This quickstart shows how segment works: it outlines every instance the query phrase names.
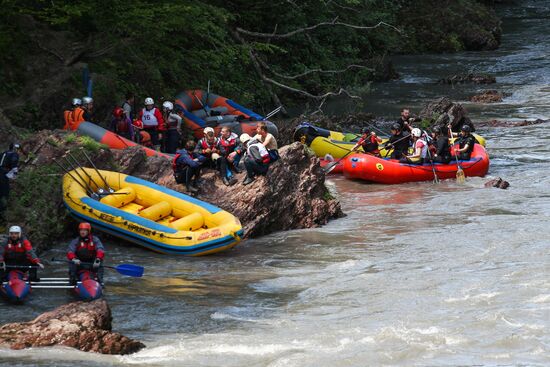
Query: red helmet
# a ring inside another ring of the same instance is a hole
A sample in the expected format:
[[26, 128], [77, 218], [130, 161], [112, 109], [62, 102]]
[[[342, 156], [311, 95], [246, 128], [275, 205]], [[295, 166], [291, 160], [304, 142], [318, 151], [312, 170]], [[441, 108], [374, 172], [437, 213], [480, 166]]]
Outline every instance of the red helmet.
[[142, 121], [140, 120], [135, 120], [133, 123], [134, 127], [138, 128], [139, 129], [143, 129], [144, 126]]
[[86, 222], [83, 222], [79, 224], [78, 229], [80, 230], [84, 229], [90, 231], [91, 231], [91, 224]]
[[124, 110], [120, 107], [119, 108], [118, 106], [114, 108], [113, 113], [112, 113], [114, 117], [118, 119], [122, 118], [123, 114], [124, 114]]

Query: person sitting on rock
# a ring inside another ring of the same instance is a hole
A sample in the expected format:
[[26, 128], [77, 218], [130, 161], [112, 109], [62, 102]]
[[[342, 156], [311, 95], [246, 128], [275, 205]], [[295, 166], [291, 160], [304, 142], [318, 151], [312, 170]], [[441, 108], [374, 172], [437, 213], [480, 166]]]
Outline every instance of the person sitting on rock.
[[460, 147], [453, 149], [456, 157], [460, 160], [470, 160], [471, 154], [473, 151], [476, 141], [475, 137], [471, 134], [471, 130], [468, 125], [464, 125], [461, 127], [461, 131], [460, 135], [452, 132], [452, 137], [456, 137], [458, 135], [457, 141]]
[[[221, 155], [225, 162], [221, 162], [220, 167], [222, 176], [225, 175], [230, 185], [236, 183], [236, 180], [233, 176], [232, 170], [237, 173], [240, 173], [238, 166], [240, 162], [242, 149], [240, 149], [239, 138], [237, 134], [231, 132], [230, 127], [225, 126], [221, 129], [221, 133], [219, 138]], [[223, 165], [226, 167], [221, 167]]]
[[132, 122], [124, 113], [124, 109], [118, 106], [114, 108], [112, 115], [113, 117], [111, 123], [110, 129], [115, 133], [129, 140], [133, 140], [134, 134], [134, 130]]
[[92, 235], [90, 223], [83, 222], [78, 225], [79, 236], [71, 241], [68, 247], [67, 253], [67, 257], [69, 261], [69, 269], [70, 285], [77, 285], [78, 275], [80, 271], [87, 270], [94, 274], [98, 282], [103, 284], [103, 272], [104, 274], [103, 262], [105, 255], [105, 250], [103, 245], [99, 238]]
[[22, 235], [21, 227], [17, 226], [11, 226], [9, 229], [9, 236], [0, 249], [0, 279], [3, 280], [10, 270], [18, 270], [29, 274], [29, 281], [39, 281], [37, 274], [37, 269], [39, 266], [42, 270], [44, 267], [40, 260], [33, 249], [31, 242]]
[[362, 130], [362, 135], [355, 145], [352, 149], [352, 152], [356, 150], [360, 147], [362, 147], [364, 152], [372, 155], [379, 156], [379, 150], [378, 146], [382, 141], [382, 139], [378, 137], [374, 131], [370, 132], [368, 128]]
[[401, 129], [400, 125], [398, 123], [394, 123], [391, 128], [391, 135], [385, 145], [385, 149], [393, 149], [393, 150], [390, 156], [391, 159], [400, 159], [407, 154], [409, 149], [410, 143], [409, 135], [404, 134]]
[[[204, 137], [199, 140], [195, 149], [195, 153], [203, 156], [205, 159], [203, 166], [217, 170], [220, 172], [220, 177], [225, 185], [229, 185], [229, 181], [226, 176], [226, 168], [227, 166], [225, 157], [222, 157], [221, 153], [220, 140], [215, 135], [214, 128], [208, 127], [204, 129]], [[224, 169], [222, 173], [222, 165]]]
[[428, 144], [422, 136], [422, 132], [419, 128], [415, 128], [411, 130], [411, 134], [413, 141], [413, 147], [414, 149], [413, 154], [403, 157], [400, 161], [400, 163], [419, 164], [423, 164], [427, 160], [428, 152]]
[[272, 134], [268, 132], [267, 124], [264, 122], [258, 122], [256, 129], [257, 135], [254, 136], [254, 139], [262, 143], [267, 150], [274, 150], [278, 149], [276, 138]]
[[82, 103], [81, 99], [77, 98], [73, 98], [72, 101], [71, 108], [64, 111], [64, 121], [65, 123], [63, 129], [66, 130], [73, 130], [74, 128], [74, 120], [73, 122], [74, 113], [75, 109], [79, 107]]
[[413, 127], [411, 126], [412, 122], [414, 122], [415, 119], [410, 116], [410, 110], [406, 108], [405, 108], [401, 110], [401, 115], [399, 119], [397, 119], [396, 123], [399, 124], [401, 132], [402, 131], [407, 131], [405, 130], [411, 131]]
[[451, 156], [450, 152], [449, 141], [447, 137], [443, 135], [440, 127], [435, 127], [432, 129], [434, 150], [432, 154], [433, 160], [435, 163], [439, 163], [448, 164], [451, 160]]
[[184, 149], [177, 150], [172, 165], [174, 173], [174, 177], [177, 184], [185, 184], [187, 192], [194, 194], [198, 192], [197, 182], [200, 175], [201, 166], [206, 159], [205, 157], [194, 152], [196, 144], [193, 140], [189, 140], [186, 144]]
[[245, 162], [244, 160], [247, 173], [245, 180], [243, 181], [243, 185], [247, 185], [251, 183], [255, 180], [256, 175], [265, 175], [269, 169], [270, 155], [266, 148], [262, 143], [255, 139], [252, 139], [248, 134], [244, 133], [240, 136], [240, 140], [246, 150]]

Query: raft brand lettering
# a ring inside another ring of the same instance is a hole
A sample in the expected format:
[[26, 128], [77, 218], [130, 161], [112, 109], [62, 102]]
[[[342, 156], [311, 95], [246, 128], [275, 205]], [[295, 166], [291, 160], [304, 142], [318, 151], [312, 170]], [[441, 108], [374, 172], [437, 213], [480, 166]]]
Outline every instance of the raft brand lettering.
[[133, 224], [129, 224], [128, 227], [128, 229], [142, 234], [149, 235], [151, 234], [151, 230], [146, 229]]
[[112, 222], [116, 221], [115, 220], [115, 217], [112, 216], [108, 214], [102, 213], [101, 213], [99, 217], [101, 217], [99, 218], [107, 221]]
[[221, 231], [218, 229], [214, 229], [213, 231], [207, 232], [202, 233], [198, 238], [198, 240], [203, 240], [209, 238], [217, 237], [221, 235]]

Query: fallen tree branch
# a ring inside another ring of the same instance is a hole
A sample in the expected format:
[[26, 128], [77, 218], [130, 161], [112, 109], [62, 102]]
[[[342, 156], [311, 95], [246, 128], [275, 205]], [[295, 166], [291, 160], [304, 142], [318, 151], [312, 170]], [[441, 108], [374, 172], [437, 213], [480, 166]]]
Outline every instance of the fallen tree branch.
[[324, 70], [319, 68], [307, 70], [302, 73], [290, 76], [279, 73], [271, 68], [266, 62], [259, 58], [258, 60], [264, 69], [266, 69], [278, 77], [283, 78], [289, 80], [294, 80], [308, 75], [313, 73], [328, 74], [338, 74], [346, 72], [351, 69], [366, 69], [371, 71], [375, 70], [364, 65], [350, 64], [346, 68], [337, 70]]
[[354, 95], [350, 94], [346, 89], [342, 88], [339, 89], [338, 92], [328, 92], [324, 94], [320, 95], [315, 95], [303, 90], [299, 89], [283, 84], [264, 75], [262, 75], [262, 79], [267, 82], [289, 91], [302, 95], [311, 99], [318, 100], [322, 100], [332, 96], [339, 96], [343, 94], [353, 99], [361, 99], [361, 97]]
[[275, 39], [282, 39], [291, 37], [298, 34], [311, 31], [321, 27], [330, 26], [343, 26], [349, 28], [360, 30], [370, 30], [378, 28], [382, 26], [390, 27], [400, 33], [402, 32], [396, 27], [392, 25], [382, 21], [373, 26], [362, 26], [350, 24], [338, 21], [338, 16], [329, 22], [323, 22], [307, 27], [297, 29], [287, 33], [265, 33], [255, 32], [247, 30], [237, 27], [236, 30], [238, 33], [253, 37]]

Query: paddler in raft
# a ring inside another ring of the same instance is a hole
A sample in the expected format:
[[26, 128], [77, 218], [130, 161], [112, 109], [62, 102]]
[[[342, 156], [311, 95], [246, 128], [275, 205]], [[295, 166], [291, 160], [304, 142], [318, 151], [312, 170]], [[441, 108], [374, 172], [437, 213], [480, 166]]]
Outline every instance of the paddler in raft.
[[99, 238], [91, 234], [91, 223], [81, 222], [78, 228], [80, 236], [72, 240], [68, 247], [67, 254], [67, 258], [69, 261], [69, 269], [70, 285], [77, 285], [78, 273], [82, 270], [89, 270], [94, 274], [98, 282], [103, 285], [103, 272], [104, 274], [103, 262], [105, 254], [105, 250], [103, 245]]
[[45, 267], [37, 256], [32, 246], [31, 242], [22, 235], [22, 231], [20, 226], [11, 226], [9, 229], [9, 237], [0, 249], [0, 280], [3, 281], [10, 270], [18, 270], [24, 273], [28, 273], [30, 281], [38, 282], [37, 269], [39, 266], [42, 270]]
[[440, 127], [438, 125], [432, 129], [432, 136], [433, 152], [432, 154], [434, 163], [440, 163], [447, 164], [451, 161], [451, 157], [449, 143], [449, 139], [444, 135], [443, 135]]
[[362, 134], [360, 138], [356, 144], [352, 149], [352, 151], [356, 151], [359, 147], [363, 148], [364, 153], [373, 155], [378, 156], [380, 155], [379, 149], [378, 147], [381, 142], [382, 144], [382, 139], [378, 137], [374, 131], [370, 132], [368, 128], [363, 128]]
[[388, 150], [393, 149], [390, 158], [393, 159], [400, 159], [407, 155], [409, 149], [410, 143], [409, 135], [407, 135], [402, 131], [400, 126], [398, 123], [394, 123], [391, 128], [391, 135], [385, 145], [385, 149]]
[[413, 128], [411, 132], [413, 143], [413, 150], [414, 148], [413, 154], [404, 157], [400, 159], [400, 163], [416, 164], [420, 165], [427, 161], [428, 151], [428, 144], [425, 139], [422, 135], [422, 131], [417, 128]]
[[[458, 137], [457, 142], [459, 145], [458, 149], [454, 148], [453, 150], [455, 154], [459, 160], [470, 160], [471, 154], [474, 148], [476, 141], [475, 137], [471, 133], [471, 129], [469, 125], [462, 125], [460, 134], [452, 132], [452, 137]], [[450, 124], [447, 128], [451, 129]]]

